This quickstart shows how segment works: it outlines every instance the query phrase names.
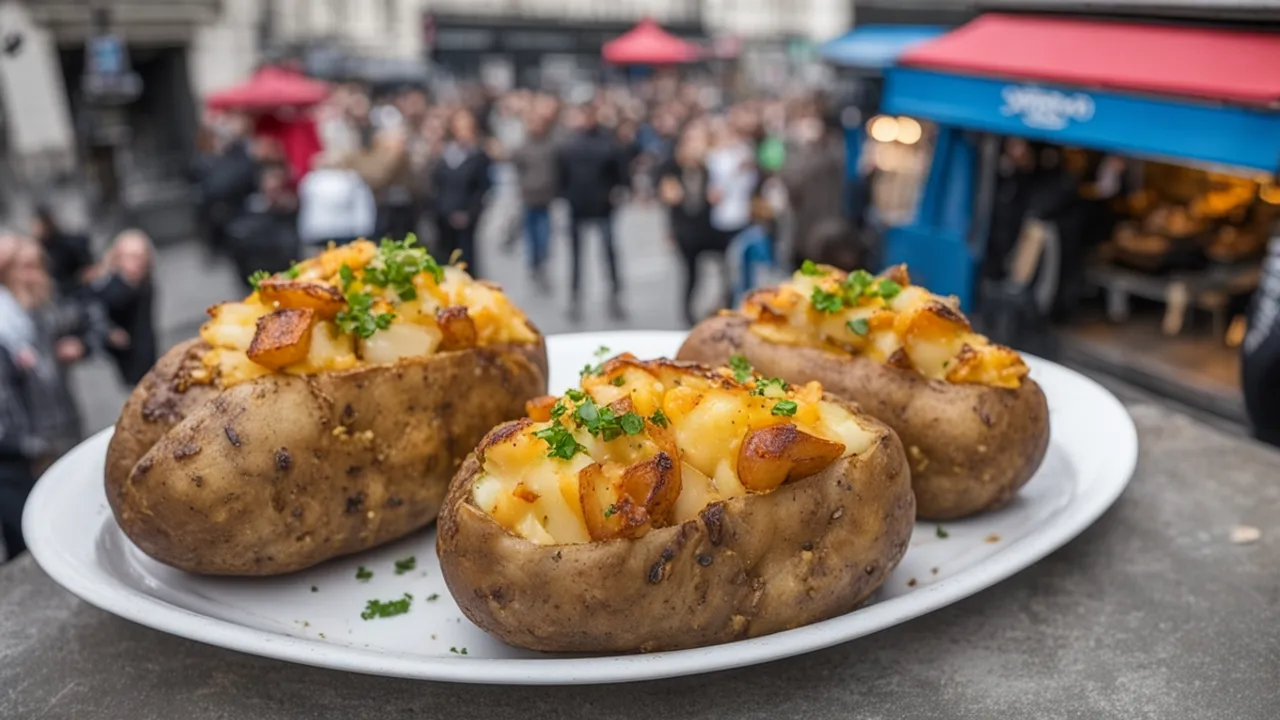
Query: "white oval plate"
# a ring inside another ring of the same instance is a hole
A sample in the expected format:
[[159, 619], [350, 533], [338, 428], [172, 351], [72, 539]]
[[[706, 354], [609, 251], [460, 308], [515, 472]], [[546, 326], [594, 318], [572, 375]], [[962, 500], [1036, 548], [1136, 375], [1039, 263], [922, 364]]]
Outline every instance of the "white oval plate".
[[[919, 522], [904, 560], [869, 604], [850, 614], [779, 634], [699, 649], [628, 656], [556, 656], [514, 649], [492, 638], [464, 618], [448, 594], [436, 561], [433, 528], [387, 546], [285, 577], [261, 579], [206, 578], [182, 573], [150, 560], [124, 537], [109, 512], [103, 487], [103, 466], [110, 430], [97, 434], [57, 462], [41, 479], [25, 507], [24, 527], [32, 553], [49, 576], [86, 601], [129, 620], [186, 638], [249, 653], [306, 664], [379, 675], [474, 683], [571, 684], [633, 681], [701, 673], [759, 663], [824, 648], [881, 630], [960, 600], [1020, 571], [1069, 541], [1098, 518], [1122, 492], [1134, 470], [1137, 454], [1136, 431], [1123, 405], [1093, 381], [1053, 363], [1029, 357], [1033, 374], [1048, 396], [1053, 437], [1043, 466], [1008, 508], [945, 526]], [[648, 358], [674, 354], [685, 336], [676, 332], [612, 332], [548, 337], [553, 391], [576, 386], [580, 368], [596, 361], [599, 346]], [[411, 611], [397, 617], [364, 621], [360, 616], [368, 599], [397, 599], [411, 593]], [[415, 555], [418, 567], [397, 576], [394, 561]], [[375, 574], [364, 583], [354, 577], [361, 565]]]

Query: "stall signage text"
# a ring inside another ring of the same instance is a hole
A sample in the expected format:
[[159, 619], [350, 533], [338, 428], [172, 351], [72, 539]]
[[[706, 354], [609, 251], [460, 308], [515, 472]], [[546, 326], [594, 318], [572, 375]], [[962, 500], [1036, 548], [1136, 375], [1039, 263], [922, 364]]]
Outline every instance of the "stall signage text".
[[1095, 107], [1093, 99], [1085, 93], [1067, 93], [1056, 90], [1024, 85], [1007, 85], [1000, 91], [1004, 104], [1001, 109], [1002, 115], [1019, 117], [1027, 127], [1045, 130], [1063, 130], [1072, 123], [1086, 123], [1093, 118]]

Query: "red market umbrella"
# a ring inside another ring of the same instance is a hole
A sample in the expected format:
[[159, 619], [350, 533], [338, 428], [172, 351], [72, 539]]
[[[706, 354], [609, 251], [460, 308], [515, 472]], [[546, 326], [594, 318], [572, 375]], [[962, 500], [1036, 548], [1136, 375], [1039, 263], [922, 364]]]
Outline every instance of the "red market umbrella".
[[314, 105], [328, 97], [330, 90], [327, 84], [309, 78], [297, 72], [280, 67], [268, 66], [259, 70], [246, 82], [209, 95], [206, 99], [207, 107], [223, 110], [261, 110], [283, 107], [304, 107]]
[[651, 20], [644, 20], [631, 30], [604, 45], [602, 55], [607, 62], [623, 65], [658, 65], [687, 63], [696, 60], [702, 55], [698, 47], [665, 31]]

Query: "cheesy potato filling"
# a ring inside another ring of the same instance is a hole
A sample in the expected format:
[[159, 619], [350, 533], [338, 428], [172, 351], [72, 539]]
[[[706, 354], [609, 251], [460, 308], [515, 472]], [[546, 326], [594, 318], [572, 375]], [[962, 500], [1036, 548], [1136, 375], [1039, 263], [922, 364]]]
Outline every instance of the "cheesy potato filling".
[[365, 240], [330, 249], [315, 258], [298, 263], [287, 272], [271, 276], [261, 272], [250, 279], [256, 290], [242, 301], [222, 303], [208, 310], [212, 318], [201, 327], [200, 336], [213, 349], [204, 356], [204, 375], [193, 379], [228, 386], [274, 372], [305, 374], [345, 370], [368, 364], [389, 364], [407, 358], [500, 343], [536, 343], [537, 335], [524, 316], [496, 286], [473, 280], [461, 266], [441, 266], [411, 239], [401, 242], [384, 241], [381, 246]]
[[991, 342], [984, 336], [973, 331], [967, 319], [959, 312], [957, 299], [940, 297], [921, 287], [911, 285], [905, 266], [896, 266], [877, 278], [862, 270], [851, 273], [807, 261], [788, 283], [751, 294], [741, 310], [752, 321], [751, 332], [774, 343], [819, 346], [872, 358], [880, 362], [915, 371], [928, 378], [955, 383], [969, 383], [1008, 388], [1018, 388], [1029, 369], [1017, 352]]
[[678, 524], [694, 518], [711, 503], [753, 493], [767, 493], [784, 483], [818, 473], [838, 459], [867, 452], [878, 438], [844, 407], [824, 401], [821, 385], [789, 386], [779, 380], [749, 377], [749, 371], [709, 370], [663, 360], [643, 362], [625, 354], [584, 373], [581, 390], [529, 402], [529, 418], [495, 431], [479, 448], [482, 467], [472, 486], [472, 502], [511, 533], [539, 544], [568, 544], [640, 536], [655, 528]]

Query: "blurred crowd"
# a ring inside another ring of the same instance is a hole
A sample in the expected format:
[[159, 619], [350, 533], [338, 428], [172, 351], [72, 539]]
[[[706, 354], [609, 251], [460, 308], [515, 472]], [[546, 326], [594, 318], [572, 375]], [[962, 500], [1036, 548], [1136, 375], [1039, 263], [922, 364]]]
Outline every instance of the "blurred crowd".
[[[682, 294], [691, 301], [699, 284], [699, 258], [710, 255], [723, 263], [728, 281], [725, 302], [769, 272], [807, 256], [847, 264], [861, 261], [860, 229], [848, 211], [841, 132], [818, 98], [754, 99], [727, 104], [713, 88], [669, 79], [622, 87], [598, 87], [575, 101], [526, 90], [495, 94], [478, 87], [461, 88], [447, 97], [430, 97], [418, 87], [378, 92], [357, 84], [338, 86], [326, 102], [308, 112], [315, 140], [307, 141], [274, 132], [263, 136], [263, 118], [226, 114], [208, 118], [193, 178], [200, 190], [200, 223], [211, 251], [228, 254], [243, 277], [258, 269], [277, 271], [323, 245], [363, 237], [400, 237], [414, 232], [442, 259], [458, 255], [475, 275], [484, 277], [487, 259], [477, 249], [476, 234], [482, 220], [493, 224], [506, 240], [500, 247], [512, 252], [523, 242], [530, 279], [542, 293], [555, 293], [546, 270], [554, 245], [552, 228], [562, 228], [570, 269], [565, 310], [576, 321], [581, 306], [586, 242], [601, 243], [609, 287], [608, 308], [615, 320], [626, 316], [620, 293], [627, 280], [614, 230], [615, 211], [626, 202], [665, 205], [670, 218], [668, 237], [683, 260]], [[518, 212], [496, 211], [491, 192], [504, 168], [514, 169], [522, 207]], [[692, 324], [700, 315], [687, 301], [685, 317]]]
[[49, 208], [37, 208], [26, 232], [0, 229], [0, 532], [10, 557], [25, 549], [20, 527], [23, 504], [39, 474], [55, 459], [82, 439], [81, 417], [67, 380], [69, 367], [93, 354], [111, 359], [123, 384], [135, 385], [156, 360], [157, 349], [152, 312], [153, 292], [151, 275], [154, 253], [148, 236], [132, 229], [117, 235], [100, 258], [95, 258], [88, 237], [62, 231]]
[[[357, 84], [339, 86], [322, 105], [304, 111], [209, 115], [202, 127], [190, 173], [197, 200], [197, 226], [211, 255], [228, 258], [245, 281], [255, 270], [280, 271], [331, 243], [415, 234], [441, 259], [459, 259], [481, 278], [489, 262], [475, 240], [482, 221], [503, 239], [483, 247], [523, 253], [531, 285], [547, 297], [558, 296], [570, 321], [580, 319], [585, 275], [603, 272], [610, 292], [602, 303], [616, 321], [628, 317], [621, 293], [628, 280], [614, 220], [626, 202], [658, 207], [670, 218], [664, 237], [629, 239], [633, 242], [669, 242], [681, 260], [682, 278], [671, 290], [684, 298], [683, 315], [689, 325], [807, 258], [848, 266], [862, 264], [865, 247], [845, 193], [844, 148], [838, 128], [817, 98], [755, 99], [726, 104], [714, 87], [666, 80], [625, 87], [598, 87], [574, 100], [523, 90], [499, 94], [463, 87], [447, 97], [430, 97], [418, 87], [379, 92]], [[141, 231], [123, 231], [95, 258], [89, 237], [63, 231], [47, 208], [38, 210], [25, 231], [0, 230], [0, 525], [9, 557], [22, 551], [21, 510], [36, 476], [82, 438], [80, 415], [68, 384], [68, 368], [90, 355], [111, 359], [126, 387], [136, 384], [156, 360], [152, 244]], [[723, 293], [714, 307], [695, 308], [701, 268], [720, 265]], [[568, 288], [555, 288], [547, 263], [567, 253]], [[494, 186], [513, 182], [521, 203], [493, 203]], [[588, 242], [601, 245], [604, 269], [583, 267]]]

